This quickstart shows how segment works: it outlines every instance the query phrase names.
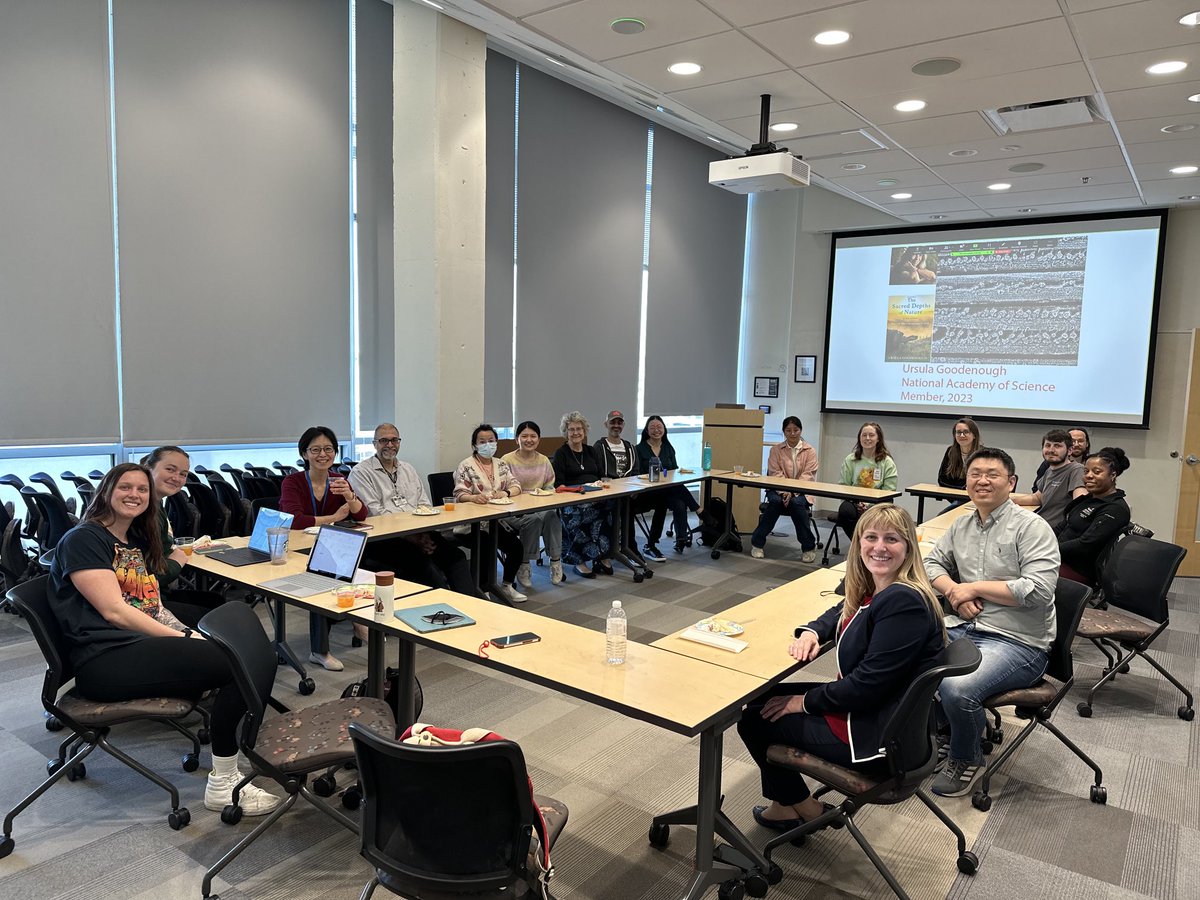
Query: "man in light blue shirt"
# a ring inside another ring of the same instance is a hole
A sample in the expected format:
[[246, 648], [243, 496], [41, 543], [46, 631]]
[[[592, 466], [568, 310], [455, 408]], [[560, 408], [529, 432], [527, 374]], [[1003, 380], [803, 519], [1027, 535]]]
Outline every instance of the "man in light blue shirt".
[[977, 672], [943, 681], [939, 690], [940, 704], [951, 729], [947, 765], [934, 781], [932, 791], [943, 796], [967, 795], [985, 771], [980, 738], [987, 719], [982, 701], [1004, 691], [1027, 687], [1040, 679], [1048, 663], [1047, 652], [1056, 634], [1054, 599], [1060, 561], [1057, 539], [1045, 520], [1009, 499], [1016, 480], [1013, 459], [1003, 450], [984, 447], [967, 459], [966, 490], [977, 511], [956, 520], [923, 560], [934, 588], [945, 597], [955, 613], [946, 618], [948, 640], [966, 637], [978, 646], [983, 658]]

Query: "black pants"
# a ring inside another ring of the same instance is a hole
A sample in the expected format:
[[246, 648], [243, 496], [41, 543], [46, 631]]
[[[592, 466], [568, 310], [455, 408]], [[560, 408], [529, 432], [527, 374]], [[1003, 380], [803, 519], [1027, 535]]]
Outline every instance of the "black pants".
[[636, 502], [640, 511], [652, 510], [652, 517], [647, 540], [648, 544], [657, 544], [662, 535], [667, 511], [672, 513], [674, 538], [677, 543], [685, 543], [690, 532], [688, 521], [688, 511], [697, 512], [700, 507], [691, 492], [682, 483], [651, 491], [639, 497]]
[[517, 572], [524, 559], [524, 550], [518, 533], [510, 530], [498, 521], [493, 521], [482, 533], [481, 547], [482, 557], [480, 562], [481, 578], [485, 585], [494, 583], [495, 566], [493, 561], [499, 551], [502, 568], [502, 581], [507, 584], [512, 584], [515, 580]]
[[784, 744], [798, 748], [840, 766], [850, 767], [875, 776], [887, 770], [880, 760], [862, 764], [852, 764], [850, 747], [835, 735], [822, 715], [788, 714], [772, 723], [761, 716], [761, 710], [766, 700], [771, 696], [799, 694], [816, 687], [818, 683], [787, 683], [779, 685], [746, 707], [737, 726], [738, 732], [750, 754], [760, 768], [762, 793], [765, 798], [785, 805], [798, 804], [811, 795], [803, 776], [794, 771], [768, 762], [766, 756], [768, 747], [774, 744]]
[[837, 527], [840, 527], [846, 534], [848, 538], [852, 538], [854, 530], [861, 515], [861, 513], [856, 503], [849, 500], [843, 500], [839, 507], [837, 515]]
[[162, 599], [170, 612], [187, 625], [194, 628], [200, 617], [225, 602], [225, 596], [215, 592], [184, 589], [177, 590], [169, 589], [164, 592]]
[[364, 565], [375, 570], [392, 569], [403, 579], [436, 588], [447, 588], [456, 592], [478, 597], [480, 593], [471, 575], [469, 563], [462, 551], [439, 533], [428, 533], [434, 548], [431, 554], [415, 543], [404, 538], [398, 538], [368, 544], [368, 561]]
[[[212, 709], [211, 746], [213, 755], [227, 757], [237, 753], [236, 727], [247, 710], [243, 698], [233, 681], [233, 675], [225, 655], [216, 645], [204, 640], [169, 637], [145, 637], [135, 642], [106, 651], [76, 670], [76, 684], [83, 696], [98, 702], [115, 701], [162, 696], [192, 699], [209, 690], [218, 690]], [[172, 611], [183, 620], [178, 611]]]

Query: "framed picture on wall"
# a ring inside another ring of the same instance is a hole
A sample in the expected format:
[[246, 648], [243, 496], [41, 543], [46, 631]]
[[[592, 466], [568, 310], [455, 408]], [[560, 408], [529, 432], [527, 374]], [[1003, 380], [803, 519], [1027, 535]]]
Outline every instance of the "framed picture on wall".
[[815, 383], [816, 379], [816, 365], [817, 357], [814, 355], [797, 355], [795, 358], [795, 366], [794, 381], [797, 383]]
[[755, 377], [754, 382], [754, 396], [757, 398], [778, 398], [779, 394], [779, 377]]

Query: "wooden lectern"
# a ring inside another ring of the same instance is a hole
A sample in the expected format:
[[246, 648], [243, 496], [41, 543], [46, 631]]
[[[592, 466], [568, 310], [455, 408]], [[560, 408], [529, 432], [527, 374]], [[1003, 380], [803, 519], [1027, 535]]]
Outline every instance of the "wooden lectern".
[[[759, 472], [763, 458], [764, 414], [760, 409], [709, 408], [704, 411], [703, 440], [712, 446], [712, 468], [732, 470], [740, 464], [745, 471]], [[734, 491], [733, 510], [740, 531], [749, 533], [757, 526], [761, 491], [746, 489], [739, 489]]]

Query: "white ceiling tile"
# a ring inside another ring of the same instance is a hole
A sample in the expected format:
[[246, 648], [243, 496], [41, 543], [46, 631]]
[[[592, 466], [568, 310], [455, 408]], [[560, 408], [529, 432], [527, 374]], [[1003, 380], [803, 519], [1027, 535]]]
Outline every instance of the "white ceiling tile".
[[840, 167], [845, 163], [866, 164], [871, 172], [894, 172], [922, 168], [922, 164], [900, 150], [882, 150], [873, 152], [857, 154], [843, 159], [816, 160], [811, 163], [813, 170], [826, 177], [834, 177], [849, 174]]
[[[1043, 154], [1052, 154], [1106, 147], [1116, 148], [1116, 141], [1110, 125], [1098, 123], [1097, 124], [993, 137], [988, 140], [966, 142], [914, 149], [913, 154], [930, 165], [960, 165], [998, 160], [1004, 161], [1004, 167], [1020, 162], [1049, 162], [1040, 158]], [[967, 158], [950, 157], [948, 153], [960, 149], [975, 149], [979, 153]], [[1019, 147], [1014, 151], [1005, 151], [1004, 147]]]
[[484, 0], [484, 5], [491, 7], [515, 19], [553, 7], [566, 5], [563, 0]]
[[1141, 185], [1147, 202], [1154, 204], [1174, 204], [1180, 202], [1194, 203], [1199, 201], [1180, 201], [1179, 197], [1191, 195], [1200, 195], [1200, 177], [1195, 176], [1177, 177], [1166, 180], [1142, 180]]
[[[1080, 57], [1065, 21], [1060, 18], [882, 52], [865, 57], [804, 66], [800, 72], [818, 87], [836, 97], [853, 102], [857, 99], [899, 92], [923, 100], [924, 93], [943, 85], [1080, 61]], [[946, 55], [963, 61], [962, 68], [948, 77], [932, 78], [912, 74], [911, 67], [920, 60]]]
[[[772, 94], [772, 110], [778, 110], [811, 107], [828, 103], [829, 98], [796, 73], [789, 70], [782, 70], [700, 87], [684, 88], [670, 91], [668, 96], [715, 121], [734, 119], [751, 115], [757, 124], [760, 94]], [[851, 127], [857, 127], [862, 123], [855, 118]], [[833, 130], [828, 127], [819, 130]]]
[[[1117, 147], [1110, 147], [1039, 155], [1034, 159], [1045, 164], [1047, 168], [1035, 174], [1044, 175], [1059, 172], [1088, 172], [1095, 170], [1124, 166], [1124, 159]], [[1011, 182], [1020, 175], [1008, 171], [1008, 167], [1014, 164], [1017, 160], [990, 160], [988, 161], [959, 163], [951, 165], [934, 166], [934, 171], [944, 180], [952, 184], [963, 184], [979, 181], [991, 183], [1002, 181]]]
[[[1086, 185], [1082, 178], [1087, 177], [1089, 186], [1112, 185], [1133, 186], [1133, 180], [1127, 168], [1121, 166], [1087, 170], [1078, 170], [1045, 174], [1041, 172], [1027, 174], [1005, 173], [1002, 180], [1013, 185], [1012, 192], [1026, 193], [1032, 191], [1069, 190]], [[981, 195], [985, 193], [989, 184], [996, 183], [1000, 176], [996, 178], [956, 184], [956, 187], [969, 196]]]
[[1200, 103], [1187, 101], [1187, 97], [1200, 93], [1200, 81], [1193, 80], [1188, 82], [1167, 84], [1121, 91], [1106, 92], [1105, 97], [1112, 113], [1118, 123], [1145, 118], [1165, 116], [1178, 116], [1181, 120], [1200, 115]]
[[[936, 48], [939, 41], [1038, 21], [1040, 28], [1050, 27], [1049, 19], [1062, 21], [1058, 6], [1045, 0], [1005, 0], [999, 3], [973, 3], [960, 0], [921, 0], [919, 7], [894, 0], [865, 0], [859, 3], [809, 13], [746, 28], [746, 33], [796, 68], [851, 58], [859, 59], [898, 47], [905, 47], [913, 57], [906, 70], [914, 62], [945, 54]], [[811, 40], [818, 32], [839, 28], [852, 34], [851, 40], [841, 45], [821, 46]], [[950, 53], [966, 63], [966, 58]]]
[[[1101, 88], [1105, 92], [1121, 91], [1151, 86], [1194, 81], [1200, 68], [1200, 43], [1191, 43], [1154, 50], [1147, 50], [1093, 60], [1092, 64]], [[1167, 60], [1179, 60], [1188, 63], [1188, 68], [1174, 75], [1150, 75], [1144, 71], [1150, 65]]]
[[890, 201], [879, 204], [893, 214], [900, 216], [929, 215], [927, 214], [958, 212], [972, 213], [976, 215], [980, 215], [980, 207], [962, 196], [940, 200], [922, 201]]
[[[907, 205], [936, 200], [964, 200], [964, 193], [954, 187], [944, 184], [938, 184], [921, 187], [898, 186], [883, 188], [875, 186], [872, 190], [859, 192], [861, 196], [881, 205], [898, 209]], [[899, 201], [891, 199], [891, 195], [900, 192], [912, 193], [913, 197], [908, 200]]]
[[1180, 165], [1200, 165], [1200, 136], [1189, 139], [1128, 144], [1126, 148], [1131, 162], [1136, 166], [1161, 164], [1164, 171], [1169, 168]]
[[995, 132], [980, 113], [974, 112], [928, 117], [908, 122], [895, 122], [879, 127], [895, 142], [910, 149], [947, 144], [963, 145], [967, 143], [995, 138]]
[[[656, 0], [642, 12], [631, 13], [628, 0], [582, 0], [572, 4], [529, 16], [524, 22], [558, 42], [570, 47], [595, 60], [605, 60], [729, 30], [729, 25], [696, 0]], [[647, 25], [643, 32], [633, 35], [620, 35], [611, 30], [611, 22], [617, 18], [632, 15], [638, 17]]]
[[[1137, 197], [1106, 200], [1080, 201], [1076, 202], [1027, 204], [1023, 207], [998, 207], [989, 210], [998, 218], [1017, 217], [1024, 215], [1036, 216], [1092, 212], [1101, 212], [1143, 209], [1144, 205]], [[1033, 213], [1022, 214], [1017, 211], [1021, 208], [1025, 208], [1033, 206]]]
[[830, 180], [849, 190], [861, 193], [881, 189], [877, 183], [878, 179], [889, 178], [895, 180], [897, 184], [889, 188], [892, 192], [945, 184], [936, 174], [926, 169], [914, 169], [905, 171], [889, 172], [881, 170], [874, 172], [868, 171], [857, 174], [844, 172], [840, 175]]
[[[1119, 131], [1126, 144], [1133, 144], [1153, 142], [1175, 142], [1200, 138], [1200, 103], [1189, 103], [1189, 105], [1196, 108], [1191, 116], [1173, 116], [1132, 120], [1119, 124]], [[1195, 126], [1192, 130], [1184, 132], [1165, 133], [1160, 130], [1164, 127], [1179, 124], [1190, 124]]]
[[1074, 15], [1072, 19], [1085, 51], [1091, 58], [1095, 59], [1189, 42], [1197, 39], [1196, 29], [1178, 24], [1180, 17], [1197, 9], [1196, 0], [1142, 0], [1137, 2]]
[[877, 138], [873, 139], [861, 130], [855, 130], [795, 139], [782, 140], [778, 137], [773, 138], [775, 143], [787, 149], [794, 154], [805, 158], [811, 163], [814, 158], [846, 154], [858, 154], [877, 151], [881, 146]]
[[1084, 12], [1092, 10], [1130, 4], [1138, 0], [1066, 0], [1068, 10], [1073, 13]]
[[853, 3], [835, 0], [705, 0], [705, 4], [734, 25], [745, 26], [802, 14], [818, 9], [853, 5]]
[[[680, 91], [689, 88], [750, 77], [784, 68], [780, 62], [740, 33], [730, 31], [662, 48], [658, 48], [609, 61], [606, 65], [612, 69], [664, 92]], [[704, 70], [693, 76], [678, 76], [667, 71], [667, 66], [680, 61], [689, 61], [701, 64]]]
[[[864, 124], [860, 119], [837, 104], [825, 104], [806, 108], [772, 111], [771, 122], [795, 122], [799, 127], [797, 131], [786, 134], [771, 133], [771, 139], [777, 141], [822, 134], [860, 129]], [[721, 124], [739, 133], [757, 140], [759, 121], [759, 116], [744, 116], [738, 118], [722, 120]]]
[[[945, 211], [937, 213], [938, 217], [936, 224], [947, 224], [959, 222], [985, 221], [990, 217], [988, 213], [973, 206], [971, 210], [953, 211]], [[902, 218], [911, 223], [927, 225], [935, 221], [932, 214], [918, 214], [916, 215], [906, 215]]]
[[1030, 192], [1020, 192], [1013, 190], [1002, 192], [990, 192], [985, 189], [983, 193], [967, 195], [984, 209], [994, 209], [1004, 207], [1033, 207], [1047, 203], [1072, 203], [1094, 201], [1105, 201], [1137, 198], [1137, 190], [1131, 185], [1082, 185], [1076, 188]]

